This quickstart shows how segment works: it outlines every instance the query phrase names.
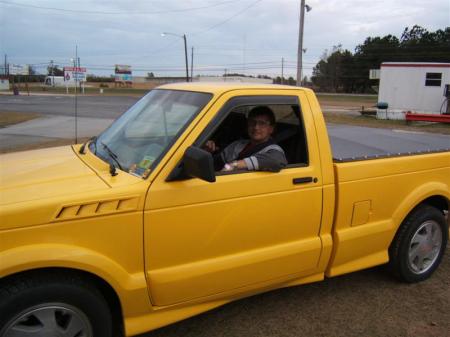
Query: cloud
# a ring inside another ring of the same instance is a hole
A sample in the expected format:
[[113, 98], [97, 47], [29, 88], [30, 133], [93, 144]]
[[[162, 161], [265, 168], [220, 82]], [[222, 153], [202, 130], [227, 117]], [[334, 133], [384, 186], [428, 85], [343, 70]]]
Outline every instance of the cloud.
[[[7, 0], [11, 3], [64, 9], [68, 12], [0, 3], [0, 54], [7, 54], [12, 63], [45, 63], [52, 59], [62, 64], [69, 63], [77, 44], [82, 63], [94, 72], [111, 73], [114, 63], [130, 64], [135, 68], [143, 69], [140, 73], [152, 71], [158, 75], [183, 75], [184, 48], [182, 39], [173, 36], [161, 37], [160, 32], [167, 31], [180, 35], [187, 34], [189, 47], [194, 46], [194, 63], [198, 69], [202, 65], [207, 73], [206, 66], [213, 66], [220, 74], [224, 68], [245, 69], [248, 74], [280, 75], [282, 56], [289, 66], [284, 71], [294, 75], [298, 40], [299, 14], [299, 0], [242, 0], [238, 1], [214, 0], [203, 1], [199, 0], [134, 1], [80, 0], [76, 2], [64, 2], [53, 0], [32, 1], [28, 0]], [[404, 28], [418, 24], [432, 31], [445, 28], [450, 22], [450, 2], [439, 0], [393, 0], [386, 2], [376, 2], [368, 0], [306, 0], [313, 10], [305, 14], [304, 47], [308, 49], [304, 55], [305, 71], [307, 75], [325, 50], [339, 44], [352, 51], [369, 36], [400, 35]], [[211, 7], [197, 10], [179, 11], [206, 6]], [[71, 11], [87, 11], [96, 12], [91, 14]], [[249, 69], [258, 67], [254, 64], [262, 64], [259, 69]], [[163, 68], [176, 71], [159, 70]]]

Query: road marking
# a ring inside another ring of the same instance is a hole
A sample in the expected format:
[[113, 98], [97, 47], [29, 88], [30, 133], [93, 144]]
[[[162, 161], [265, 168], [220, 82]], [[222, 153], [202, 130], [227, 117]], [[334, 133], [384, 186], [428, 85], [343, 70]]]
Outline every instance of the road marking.
[[417, 134], [426, 134], [426, 132], [416, 131], [411, 131], [398, 129], [394, 129], [391, 131], [401, 133]]

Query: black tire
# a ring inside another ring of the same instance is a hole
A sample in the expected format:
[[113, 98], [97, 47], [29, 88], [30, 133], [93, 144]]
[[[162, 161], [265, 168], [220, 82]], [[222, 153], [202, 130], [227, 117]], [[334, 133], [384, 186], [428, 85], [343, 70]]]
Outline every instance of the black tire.
[[411, 212], [401, 225], [389, 249], [389, 268], [394, 275], [404, 282], [413, 283], [422, 281], [430, 277], [440, 264], [448, 241], [448, 227], [443, 213], [434, 207], [426, 205], [420, 205]]
[[[25, 327], [29, 329], [35, 327], [36, 331], [31, 335], [38, 336], [60, 335], [65, 336], [78, 336], [80, 329], [86, 333], [81, 336], [100, 337], [112, 337], [112, 322], [111, 313], [105, 300], [101, 293], [86, 280], [80, 276], [69, 273], [48, 272], [18, 275], [0, 282], [0, 337], [7, 337], [14, 330]], [[53, 334], [45, 328], [64, 329], [67, 334]], [[23, 336], [29, 336], [32, 334], [28, 333]], [[49, 320], [41, 319], [51, 317]]]

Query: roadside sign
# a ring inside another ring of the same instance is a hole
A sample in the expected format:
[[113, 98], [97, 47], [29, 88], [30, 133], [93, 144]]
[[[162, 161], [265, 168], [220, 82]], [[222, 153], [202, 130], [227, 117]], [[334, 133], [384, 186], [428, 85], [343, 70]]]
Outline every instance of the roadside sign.
[[116, 64], [115, 67], [115, 82], [119, 82], [130, 83], [132, 82], [132, 73], [131, 66], [129, 65], [122, 65]]
[[73, 81], [84, 82], [86, 81], [86, 77], [87, 69], [82, 67], [64, 67], [64, 79], [66, 82], [69, 81]]
[[27, 65], [9, 64], [9, 74], [12, 75], [29, 75], [29, 71], [30, 67], [31, 66]]

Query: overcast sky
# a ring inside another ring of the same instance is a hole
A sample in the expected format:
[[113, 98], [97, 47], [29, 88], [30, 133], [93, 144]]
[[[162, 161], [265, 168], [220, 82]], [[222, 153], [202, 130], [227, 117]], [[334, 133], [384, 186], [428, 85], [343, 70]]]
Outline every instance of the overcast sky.
[[[281, 59], [285, 58], [285, 74], [295, 77], [298, 40], [299, 14], [300, 0], [132, 0], [79, 0], [75, 1], [59, 0], [0, 0], [0, 55], [7, 54], [9, 63], [22, 64], [34, 64], [38, 71], [43, 73], [50, 60], [61, 66], [67, 66], [75, 55], [76, 44], [82, 66], [88, 67], [88, 73], [103, 74], [113, 74], [115, 64], [127, 64], [132, 66], [134, 76], [152, 72], [157, 76], [184, 76], [184, 48], [182, 38], [170, 35], [162, 37], [161, 32], [168, 32], [180, 35], [186, 34], [190, 61], [191, 47], [194, 47], [194, 75], [211, 75], [222, 74], [225, 70], [253, 75], [264, 74], [278, 77], [281, 73]], [[450, 0], [389, 0], [385, 1], [363, 0], [307, 0], [313, 10], [305, 14], [304, 53], [304, 72], [309, 75], [325, 50], [330, 50], [338, 44], [351, 51], [368, 36], [400, 35], [405, 28], [417, 24], [431, 31], [450, 26]]]

